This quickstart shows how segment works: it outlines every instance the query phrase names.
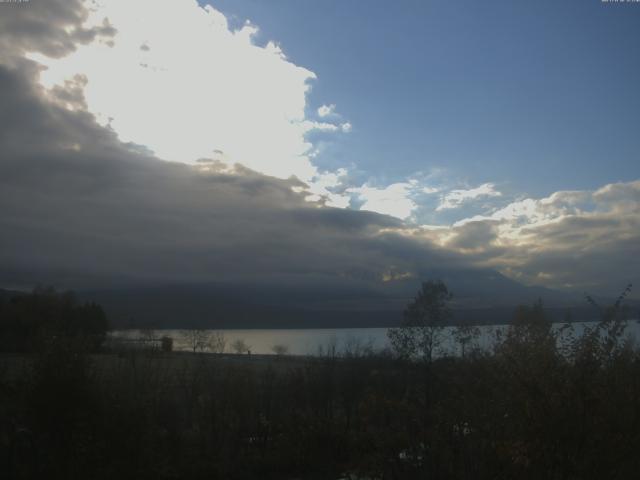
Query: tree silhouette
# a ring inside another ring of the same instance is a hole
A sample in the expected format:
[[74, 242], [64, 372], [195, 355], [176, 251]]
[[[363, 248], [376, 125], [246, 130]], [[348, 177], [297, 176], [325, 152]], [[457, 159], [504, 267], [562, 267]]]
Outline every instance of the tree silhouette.
[[289, 351], [289, 350], [288, 346], [281, 344], [276, 344], [271, 347], [272, 352], [278, 356], [282, 356], [286, 355]]
[[240, 354], [249, 352], [250, 348], [243, 339], [236, 339], [231, 345], [231, 346], [235, 353]]
[[452, 297], [446, 285], [441, 280], [431, 281], [422, 282], [421, 288], [415, 298], [407, 307], [404, 313], [404, 320], [402, 326], [388, 330], [388, 336], [395, 353], [404, 358], [419, 358], [428, 363], [432, 361], [434, 352], [441, 340], [441, 332], [451, 314], [448, 304]]
[[211, 332], [207, 330], [203, 329], [191, 329], [185, 331], [184, 335], [189, 346], [195, 354], [198, 351], [203, 352], [212, 349], [213, 343], [213, 336]]
[[0, 305], [0, 349], [4, 351], [15, 351], [19, 352], [40, 350], [55, 339], [65, 338], [74, 340], [92, 350], [98, 350], [104, 341], [109, 325], [103, 309], [95, 303], [79, 303], [72, 292], [59, 292], [50, 287], [36, 287], [30, 294], [16, 294]]

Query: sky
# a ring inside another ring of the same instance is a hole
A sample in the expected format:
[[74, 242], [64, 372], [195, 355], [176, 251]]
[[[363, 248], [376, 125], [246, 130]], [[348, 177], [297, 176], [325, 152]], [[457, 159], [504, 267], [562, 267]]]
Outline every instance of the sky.
[[309, 97], [309, 105], [332, 104], [355, 125], [351, 135], [326, 150], [317, 162], [330, 169], [354, 164], [373, 182], [403, 181], [419, 172], [442, 171], [443, 175], [430, 181], [430, 185], [476, 186], [490, 181], [512, 194], [546, 196], [563, 189], [594, 189], [606, 183], [635, 179], [638, 175], [638, 113], [640, 109], [640, 7], [627, 4], [607, 4], [597, 1], [476, 2], [447, 0], [386, 2], [273, 0], [222, 0], [213, 4], [238, 25], [247, 18], [260, 27], [256, 41], [277, 40], [292, 61], [312, 70], [319, 76]]
[[223, 0], [207, 2], [184, 0], [118, 2], [105, 0], [0, 3], [0, 132], [1, 228], [0, 281], [9, 286], [50, 279], [73, 286], [137, 282], [203, 282], [222, 279], [338, 283], [417, 281], [436, 269], [490, 268], [522, 283], [569, 290], [617, 291], [637, 279], [640, 248], [640, 107], [640, 3], [588, 1], [539, 2], [357, 1]]
[[[504, 193], [501, 203], [522, 195], [542, 197], [564, 189], [594, 189], [607, 183], [637, 179], [639, 171], [637, 153], [640, 148], [640, 137], [637, 132], [640, 103], [640, 9], [637, 5], [605, 4], [598, 1], [484, 2], [416, 1], [388, 2], [342, 2], [222, 0], [215, 5], [237, 23], [248, 19], [260, 26], [258, 41], [277, 38], [292, 61], [311, 69], [319, 76], [309, 98], [310, 105], [335, 103], [354, 126], [353, 134], [327, 147], [317, 163], [330, 169], [355, 164], [364, 179], [378, 185], [403, 181], [424, 172], [439, 174], [425, 181], [431, 187], [472, 188], [491, 181]], [[457, 217], [420, 212], [422, 222], [443, 222]]]

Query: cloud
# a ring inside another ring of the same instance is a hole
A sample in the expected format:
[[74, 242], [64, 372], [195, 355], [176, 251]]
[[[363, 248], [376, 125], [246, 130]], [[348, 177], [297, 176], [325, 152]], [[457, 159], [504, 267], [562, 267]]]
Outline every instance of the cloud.
[[[42, 85], [51, 88], [79, 74], [88, 80], [83, 88], [88, 111], [95, 115], [101, 125], [111, 127], [122, 141], [144, 145], [162, 159], [191, 163], [200, 158], [211, 158], [215, 151], [222, 151], [227, 163], [240, 163], [256, 171], [284, 179], [293, 175], [308, 182], [318, 173], [310, 158], [312, 145], [305, 137], [312, 131], [331, 132], [345, 131], [344, 125], [311, 121], [305, 117], [306, 97], [316, 76], [312, 71], [294, 64], [274, 42], [259, 47], [253, 40], [258, 28], [248, 23], [238, 30], [231, 29], [224, 15], [209, 5], [200, 7], [195, 0], [177, 1], [135, 0], [127, 3], [99, 1], [90, 13], [78, 8], [69, 16], [78, 24], [73, 31], [90, 32], [102, 28], [106, 18], [116, 33], [109, 44], [94, 42], [74, 43], [75, 36], [64, 38], [66, 48], [57, 48], [54, 58], [32, 54], [32, 58], [48, 66], [41, 76]], [[50, 55], [50, 49], [37, 44], [24, 47]], [[335, 105], [326, 107], [327, 112], [333, 112]], [[153, 19], [141, 23], [140, 18]]]
[[323, 132], [336, 132], [340, 130], [340, 126], [330, 123], [326, 122], [304, 121], [303, 125], [305, 130], [309, 132], [315, 130]]
[[435, 211], [438, 211], [457, 208], [466, 202], [479, 198], [486, 197], [497, 197], [502, 195], [500, 191], [495, 190], [494, 184], [490, 183], [485, 183], [476, 188], [464, 190], [465, 189], [452, 190], [442, 196], [441, 201]]
[[330, 171], [317, 174], [308, 185], [308, 190], [311, 196], [306, 198], [311, 200], [324, 202], [326, 206], [342, 208], [349, 207], [351, 199], [350, 195], [345, 195], [343, 186], [348, 177], [349, 173], [347, 169], [342, 168], [330, 173]]
[[340, 125], [342, 132], [347, 133], [351, 132], [353, 127], [352, 128], [352, 124], [349, 122], [345, 122]]
[[454, 230], [454, 235], [450, 236], [450, 240], [446, 243], [449, 247], [459, 249], [466, 252], [475, 252], [486, 251], [486, 249], [492, 247], [497, 238], [498, 234], [495, 222], [485, 222], [475, 221], [465, 224], [464, 228], [459, 228]]
[[[564, 288], [616, 290], [630, 281], [637, 282], [640, 253], [640, 181], [610, 184], [591, 191], [561, 191], [540, 199], [524, 197], [453, 224], [427, 228], [400, 219], [414, 220], [421, 196], [442, 197], [433, 210], [455, 210], [475, 199], [501, 196], [493, 184], [448, 192], [413, 178], [385, 186], [355, 185], [349, 170], [319, 171], [308, 158], [305, 136], [309, 131], [343, 129], [342, 125], [304, 118], [305, 96], [312, 73], [289, 62], [275, 45], [260, 47], [251, 42], [251, 25], [232, 33], [219, 12], [200, 9], [195, 3], [155, 2], [148, 4], [161, 26], [194, 24], [186, 38], [163, 37], [152, 26], [136, 31], [118, 7], [132, 13], [137, 6], [116, 7], [107, 24], [97, 11], [90, 15], [77, 1], [32, 2], [27, 9], [0, 19], [0, 282], [6, 286], [49, 282], [68, 287], [121, 286], [128, 284], [225, 281], [322, 282], [328, 285], [395, 282], [422, 278], [435, 269], [492, 268], [524, 282]], [[213, 124], [225, 133], [222, 119], [237, 127], [248, 124], [241, 142], [232, 134], [210, 143], [204, 139]], [[175, 148], [176, 162], [162, 161], [148, 149]], [[275, 118], [270, 95], [285, 102], [276, 111], [291, 113], [291, 122]], [[213, 60], [226, 90], [211, 80], [209, 60]], [[200, 106], [194, 105], [194, 91], [213, 90]], [[47, 72], [34, 60], [50, 62], [36, 53], [56, 58]], [[62, 72], [59, 82], [41, 82], [41, 77]], [[268, 87], [281, 76], [290, 90]], [[155, 138], [154, 121], [169, 139]], [[356, 200], [363, 211], [345, 209]], [[252, 74], [245, 77], [232, 70], [245, 68]], [[193, 75], [196, 89], [181, 78]], [[185, 52], [204, 62], [196, 66]], [[223, 57], [238, 54], [238, 64]], [[143, 68], [139, 55], [149, 55]], [[233, 94], [235, 87], [247, 97]], [[236, 103], [223, 98], [225, 91]], [[214, 48], [207, 41], [215, 37]]]
[[496, 267], [510, 276], [528, 284], [541, 284], [558, 288], [591, 289], [606, 288], [611, 295], [630, 282], [635, 284], [640, 279], [637, 260], [640, 256], [640, 180], [606, 185], [594, 191], [560, 191], [541, 199], [526, 198], [511, 203], [487, 215], [479, 215], [456, 223], [449, 231], [437, 231], [440, 244], [464, 254], [474, 265]]
[[76, 50], [79, 45], [85, 45], [98, 40], [109, 44], [116, 31], [106, 18], [91, 26], [86, 28], [85, 23], [89, 15], [88, 10], [84, 8], [82, 0], [33, 0], [29, 2], [2, 5], [3, 11], [0, 17], [0, 54], [3, 58], [3, 62], [9, 62], [9, 54], [15, 58], [26, 52], [37, 51], [54, 58], [60, 58]]
[[325, 105], [324, 104], [318, 108], [317, 111], [318, 115], [322, 118], [330, 116], [334, 114], [335, 112], [336, 105], [335, 104]]
[[409, 218], [416, 207], [416, 203], [409, 197], [410, 192], [416, 186], [411, 182], [397, 182], [389, 185], [383, 188], [379, 188], [366, 185], [361, 187], [351, 188], [347, 191], [356, 195], [359, 200], [363, 202], [360, 209], [371, 211], [403, 219]]
[[[299, 285], [316, 281], [328, 285], [379, 283], [392, 271], [409, 272], [419, 267], [446, 262], [443, 256], [422, 240], [406, 238], [396, 232], [402, 222], [385, 215], [326, 207], [322, 201], [309, 201], [310, 187], [296, 178], [280, 179], [213, 159], [204, 159], [192, 165], [162, 161], [138, 145], [121, 142], [116, 133], [96, 122], [94, 117], [80, 106], [84, 103], [73, 82], [61, 87], [55, 97], [38, 83], [39, 68], [34, 62], [25, 61], [16, 66], [0, 65], [0, 125], [4, 134], [0, 138], [0, 231], [0, 284], [30, 286], [37, 282], [50, 282], [62, 287], [83, 288], [150, 284], [224, 281], [241, 282], [278, 282]], [[321, 175], [318, 181], [330, 188], [339, 186], [346, 171]]]

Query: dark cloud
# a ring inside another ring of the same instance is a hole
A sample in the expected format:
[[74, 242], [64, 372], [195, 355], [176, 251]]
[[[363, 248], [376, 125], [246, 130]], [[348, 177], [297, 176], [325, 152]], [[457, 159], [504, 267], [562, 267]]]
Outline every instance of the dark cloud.
[[451, 247], [464, 250], [468, 250], [476, 252], [480, 250], [484, 250], [491, 247], [498, 235], [496, 222], [488, 221], [475, 221], [469, 222], [455, 230], [455, 237], [448, 243]]
[[535, 230], [535, 246], [531, 252], [520, 252], [520, 259], [517, 259], [517, 249], [509, 253], [512, 260], [520, 264], [519, 269], [528, 281], [562, 287], [571, 287], [582, 290], [593, 290], [610, 294], [618, 294], [627, 283], [639, 284], [638, 261], [640, 254], [640, 216], [637, 210], [627, 212], [611, 211], [582, 216], [568, 216], [558, 221]]
[[81, 78], [46, 93], [37, 84], [37, 67], [24, 59], [19, 65], [0, 67], [0, 125], [3, 131], [0, 140], [0, 202], [2, 206], [0, 248], [0, 280], [7, 284], [43, 281], [66, 282], [78, 287], [93, 284], [214, 281], [270, 279], [281, 280], [378, 281], [391, 264], [412, 270], [421, 263], [443, 261], [422, 242], [384, 231], [402, 227], [398, 220], [378, 214], [329, 208], [305, 200], [306, 192], [295, 193], [291, 188], [303, 186], [297, 179], [282, 180], [262, 175], [240, 166], [228, 173], [219, 162], [201, 162], [194, 166], [161, 161], [130, 145], [121, 144], [111, 130], [97, 125], [94, 118], [82, 109], [71, 108], [82, 104]]
[[98, 37], [110, 38], [114, 36], [116, 32], [106, 18], [101, 25], [87, 29], [82, 26], [88, 15], [88, 11], [85, 7], [86, 3], [81, 0], [31, 0], [26, 2], [0, 4], [0, 56], [20, 55], [25, 52], [39, 52], [51, 57], [61, 57], [73, 51], [78, 44], [85, 44], [93, 41]]

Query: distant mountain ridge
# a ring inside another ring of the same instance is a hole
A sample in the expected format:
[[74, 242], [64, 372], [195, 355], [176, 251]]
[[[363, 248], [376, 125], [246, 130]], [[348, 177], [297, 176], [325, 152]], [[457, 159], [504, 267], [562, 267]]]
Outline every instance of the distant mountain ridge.
[[[420, 281], [405, 281], [400, 282], [362, 285], [351, 288], [341, 285], [337, 288], [327, 285], [322, 287], [299, 285], [288, 286], [215, 284], [154, 287], [136, 289], [83, 292], [82, 297], [102, 304], [115, 325], [126, 328], [149, 326], [156, 328], [200, 327], [207, 328], [297, 328], [390, 327], [400, 324], [405, 307], [418, 290]], [[581, 297], [540, 287], [526, 287], [496, 272], [475, 270], [452, 272], [431, 272], [429, 278], [442, 278], [455, 296], [451, 304], [453, 312], [452, 323], [501, 324], [510, 322], [516, 305], [531, 304], [541, 297], [553, 321], [562, 321], [570, 307], [574, 319], [592, 319], [596, 314]]]
[[[76, 292], [81, 301], [94, 301], [103, 306], [114, 328], [301, 328], [388, 327], [400, 324], [405, 307], [418, 290], [421, 281], [414, 279], [377, 283], [330, 281], [312, 281], [275, 285], [218, 283], [131, 287]], [[516, 305], [529, 305], [540, 298], [553, 321], [564, 321], [569, 311], [573, 320], [594, 320], [598, 312], [586, 303], [583, 296], [536, 286], [525, 286], [495, 271], [487, 269], [469, 269], [465, 270], [431, 270], [423, 273], [423, 278], [442, 279], [453, 294], [451, 305], [453, 312], [452, 323], [501, 324], [510, 322]], [[0, 290], [0, 300], [20, 292]], [[604, 305], [611, 303], [612, 299], [602, 299]], [[638, 302], [629, 301], [636, 308]]]

